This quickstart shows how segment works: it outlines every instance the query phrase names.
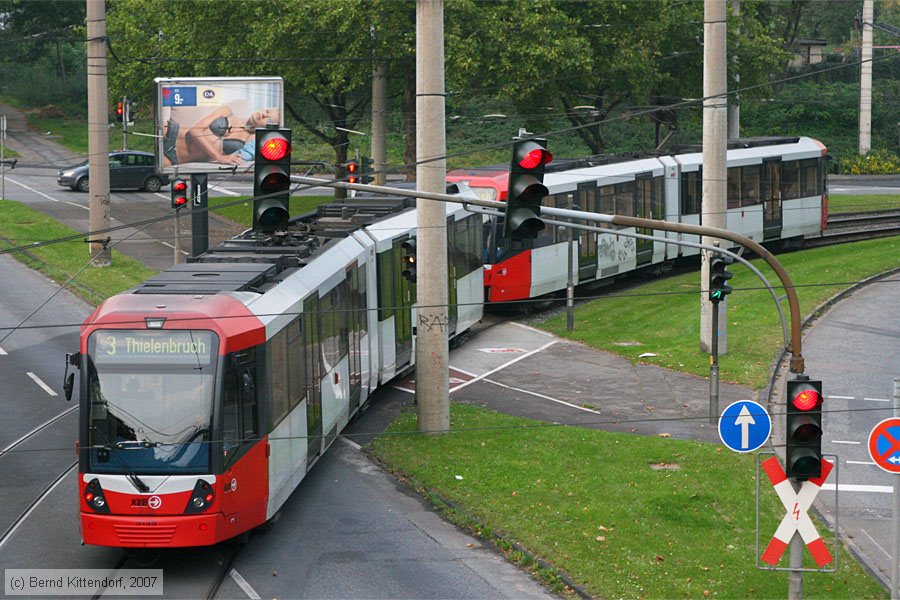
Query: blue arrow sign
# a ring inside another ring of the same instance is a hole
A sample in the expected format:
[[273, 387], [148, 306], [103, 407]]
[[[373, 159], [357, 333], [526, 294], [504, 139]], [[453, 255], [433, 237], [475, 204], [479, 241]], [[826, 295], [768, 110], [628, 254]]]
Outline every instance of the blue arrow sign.
[[722, 413], [719, 420], [718, 429], [720, 438], [727, 447], [735, 452], [744, 453], [753, 451], [765, 444], [771, 434], [771, 419], [764, 407], [754, 401], [746, 400], [740, 400], [729, 405]]

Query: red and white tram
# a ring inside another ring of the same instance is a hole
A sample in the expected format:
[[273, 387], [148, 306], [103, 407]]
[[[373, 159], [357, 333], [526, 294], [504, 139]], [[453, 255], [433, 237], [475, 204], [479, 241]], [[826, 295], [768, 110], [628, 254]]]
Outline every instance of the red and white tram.
[[[747, 139], [730, 143], [727, 158], [727, 228], [763, 243], [792, 243], [822, 231], [827, 220], [826, 173], [826, 148], [815, 139], [801, 137]], [[550, 193], [543, 202], [547, 206], [696, 224], [700, 224], [702, 181], [702, 155], [699, 151], [581, 166], [548, 166], [544, 182]], [[485, 300], [492, 302], [520, 301], [558, 292], [566, 288], [568, 269], [568, 234], [549, 224], [535, 240], [513, 240], [505, 238], [502, 217], [491, 217], [485, 221]], [[615, 235], [614, 225], [610, 233], [578, 232], [573, 242], [575, 284], [594, 282], [699, 252], [693, 248]], [[467, 183], [479, 197], [506, 201], [508, 177], [507, 170], [460, 170], [448, 172], [447, 181]], [[630, 228], [622, 230], [679, 239], [676, 233]], [[684, 240], [698, 242], [697, 236], [683, 236]]]
[[[273, 517], [312, 466], [377, 387], [410, 367], [414, 361], [414, 285], [401, 276], [401, 245], [415, 234], [416, 216], [410, 200], [366, 198], [318, 207], [318, 212], [292, 221], [289, 233], [266, 237], [248, 231], [201, 256], [195, 262], [174, 266], [133, 289], [102, 302], [82, 325], [79, 354], [68, 357], [80, 369], [79, 500], [82, 540], [87, 544], [121, 547], [176, 547], [214, 544], [257, 527]], [[481, 216], [465, 212], [459, 205], [447, 204], [448, 255], [451, 298], [449, 336], [460, 334], [482, 317]]]

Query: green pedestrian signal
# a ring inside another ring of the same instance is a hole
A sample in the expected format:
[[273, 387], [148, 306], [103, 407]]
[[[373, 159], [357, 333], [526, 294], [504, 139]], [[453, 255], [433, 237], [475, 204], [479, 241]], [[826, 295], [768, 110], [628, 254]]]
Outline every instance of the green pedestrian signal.
[[709, 282], [708, 286], [709, 294], [709, 300], [714, 303], [718, 303], [734, 290], [732, 287], [727, 285], [727, 281], [733, 277], [733, 273], [727, 270], [727, 266], [733, 264], [734, 260], [731, 256], [717, 255], [711, 259], [709, 271]]

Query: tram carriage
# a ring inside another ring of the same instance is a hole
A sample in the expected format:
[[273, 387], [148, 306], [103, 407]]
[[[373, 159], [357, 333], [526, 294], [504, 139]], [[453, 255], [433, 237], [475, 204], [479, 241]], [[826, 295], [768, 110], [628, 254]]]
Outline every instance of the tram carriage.
[[[85, 544], [121, 547], [174, 547], [212, 545], [270, 521], [316, 461], [376, 388], [414, 365], [415, 286], [401, 276], [401, 244], [415, 234], [416, 218], [412, 199], [368, 198], [321, 206], [315, 214], [292, 220], [289, 232], [264, 238], [248, 231], [188, 263], [172, 267], [145, 282], [100, 304], [82, 325], [80, 351], [68, 359], [80, 369], [79, 498], [82, 539]], [[447, 203], [449, 284], [451, 296], [449, 336], [457, 336], [482, 317], [481, 217]]]
[[[730, 142], [727, 157], [727, 228], [764, 244], [790, 244], [802, 242], [803, 236], [821, 233], [827, 220], [826, 173], [827, 148], [818, 141], [807, 137], [787, 138], [753, 138]], [[691, 152], [642, 158], [609, 160], [593, 165], [590, 159], [549, 166], [543, 182], [549, 191], [543, 205], [693, 224], [701, 224], [702, 152]], [[502, 217], [491, 217], [485, 221], [485, 302], [521, 301], [563, 291], [568, 283], [568, 233], [550, 224], [533, 240], [513, 240], [505, 238]], [[627, 272], [698, 253], [697, 249], [650, 240], [576, 230], [573, 245], [573, 275], [576, 285], [607, 280]], [[465, 182], [482, 198], [506, 201], [508, 177], [507, 170], [459, 170], [448, 172], [447, 181]], [[664, 238], [699, 242], [699, 237], [648, 229], [624, 228], [623, 232], [651, 234]], [[603, 226], [618, 231], [614, 225]]]

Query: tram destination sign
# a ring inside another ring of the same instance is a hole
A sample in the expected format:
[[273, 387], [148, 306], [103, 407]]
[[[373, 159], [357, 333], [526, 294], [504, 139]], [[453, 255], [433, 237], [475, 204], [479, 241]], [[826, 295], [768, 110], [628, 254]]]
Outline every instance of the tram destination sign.
[[89, 353], [96, 364], [178, 363], [183, 362], [199, 366], [210, 365], [216, 349], [214, 333], [207, 331], [195, 330], [161, 331], [131, 330], [97, 330], [91, 336]]

